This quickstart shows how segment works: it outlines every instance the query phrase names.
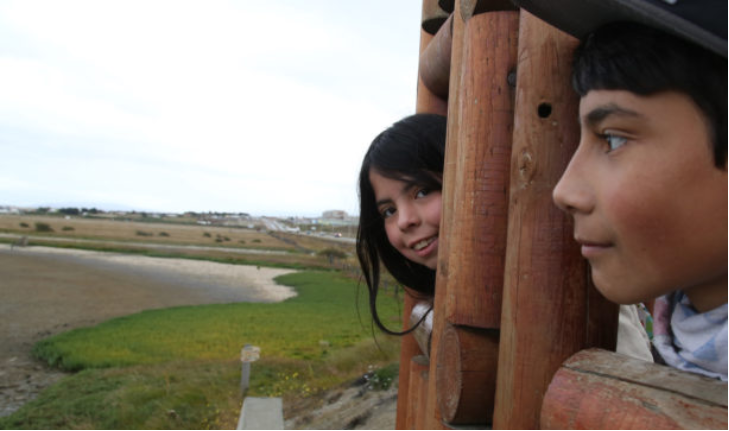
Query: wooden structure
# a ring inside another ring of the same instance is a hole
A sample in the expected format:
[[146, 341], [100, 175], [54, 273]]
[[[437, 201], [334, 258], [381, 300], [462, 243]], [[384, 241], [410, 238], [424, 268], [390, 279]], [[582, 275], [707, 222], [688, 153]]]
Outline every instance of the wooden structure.
[[[466, 427], [505, 429], [631, 427], [727, 427], [726, 383], [704, 398], [689, 390], [678, 394], [671, 385], [658, 386], [639, 379], [620, 380], [619, 375], [638, 375], [642, 366], [615, 354], [618, 306], [605, 301], [589, 283], [588, 269], [573, 238], [571, 220], [552, 204], [551, 193], [580, 139], [576, 120], [578, 101], [569, 84], [571, 56], [578, 41], [514, 6], [509, 0], [424, 0], [416, 112], [448, 115], [448, 126], [437, 278], [430, 352], [422, 352], [411, 334], [402, 338], [397, 429], [455, 429]], [[621, 398], [620, 413], [605, 413], [605, 402]], [[688, 406], [692, 399], [690, 419], [675, 417], [678, 405]], [[708, 380], [685, 375], [681, 384], [706, 385]], [[409, 314], [415, 300], [407, 298], [405, 311]], [[661, 366], [651, 365], [650, 371], [660, 373]]]

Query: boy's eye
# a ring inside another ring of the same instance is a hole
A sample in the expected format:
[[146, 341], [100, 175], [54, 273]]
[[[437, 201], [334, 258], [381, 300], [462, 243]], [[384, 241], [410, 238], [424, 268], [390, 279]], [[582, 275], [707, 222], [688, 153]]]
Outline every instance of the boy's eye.
[[619, 136], [608, 133], [602, 135], [602, 139], [606, 140], [608, 147], [608, 153], [613, 151], [621, 147], [627, 143], [627, 138]]

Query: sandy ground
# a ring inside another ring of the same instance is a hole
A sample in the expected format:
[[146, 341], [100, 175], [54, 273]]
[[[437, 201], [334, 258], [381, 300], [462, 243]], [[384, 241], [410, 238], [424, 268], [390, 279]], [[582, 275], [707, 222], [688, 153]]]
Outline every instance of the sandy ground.
[[42, 338], [77, 327], [93, 325], [109, 319], [149, 309], [188, 305], [234, 302], [278, 302], [296, 294], [292, 289], [274, 283], [273, 278], [293, 271], [180, 259], [153, 258], [109, 253], [39, 247], [10, 248], [7, 244], [0, 244], [0, 347], [0, 416], [10, 414], [42, 390], [62, 377], [62, 373], [48, 369], [30, 357], [30, 351], [33, 344]]

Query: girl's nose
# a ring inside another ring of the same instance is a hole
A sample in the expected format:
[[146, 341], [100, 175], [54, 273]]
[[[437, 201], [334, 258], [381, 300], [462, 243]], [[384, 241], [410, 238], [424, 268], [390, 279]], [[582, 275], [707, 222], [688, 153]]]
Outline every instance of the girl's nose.
[[412, 205], [404, 205], [399, 207], [397, 211], [398, 217], [398, 226], [400, 230], [406, 230], [411, 227], [419, 225], [420, 219], [417, 209]]
[[582, 173], [586, 172], [585, 160], [580, 157], [579, 149], [578, 149], [553, 191], [553, 200], [560, 209], [570, 214], [591, 212], [594, 206], [594, 197], [587, 177]]

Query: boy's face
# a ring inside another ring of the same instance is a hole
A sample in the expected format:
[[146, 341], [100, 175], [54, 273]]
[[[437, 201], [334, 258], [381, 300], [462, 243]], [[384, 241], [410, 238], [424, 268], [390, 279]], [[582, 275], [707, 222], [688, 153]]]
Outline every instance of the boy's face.
[[[610, 301], [626, 304], [648, 300], [678, 289], [683, 290], [697, 309], [710, 309], [726, 302], [727, 268], [727, 172], [715, 167], [707, 125], [702, 113], [687, 95], [676, 92], [666, 92], [644, 97], [625, 91], [593, 90], [580, 100], [581, 139], [577, 150], [553, 193], [556, 204], [574, 217], [575, 239], [580, 243], [583, 256], [589, 260], [595, 285]], [[723, 295], [723, 302], [715, 304]]]

